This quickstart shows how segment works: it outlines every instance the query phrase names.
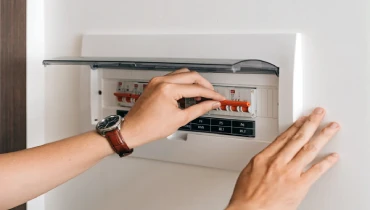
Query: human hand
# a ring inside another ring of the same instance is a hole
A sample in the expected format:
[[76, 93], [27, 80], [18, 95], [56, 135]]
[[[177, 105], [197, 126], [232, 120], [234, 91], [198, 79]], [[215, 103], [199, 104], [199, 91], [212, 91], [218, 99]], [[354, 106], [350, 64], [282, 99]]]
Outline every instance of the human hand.
[[229, 205], [228, 210], [295, 210], [304, 198], [312, 184], [337, 162], [339, 156], [335, 153], [328, 156], [305, 171], [305, 169], [317, 155], [323, 147], [334, 135], [340, 128], [338, 124], [333, 122], [328, 125], [316, 135], [314, 135], [322, 120], [326, 112], [321, 108], [317, 108], [310, 116], [301, 118], [282, 134], [271, 144], [261, 152], [255, 156], [241, 173], [238, 179]]
[[[187, 69], [181, 69], [164, 76], [153, 78], [148, 84], [145, 90], [138, 100], [126, 116], [121, 130], [123, 137], [130, 148], [133, 148], [146, 143], [166, 137], [174, 133], [180, 127], [213, 109], [217, 109], [221, 105], [219, 101], [226, 100], [223, 96], [216, 92], [211, 84], [196, 72], [191, 72]], [[178, 100], [182, 98], [199, 98], [200, 96], [211, 100], [204, 101], [183, 110], [178, 108]]]

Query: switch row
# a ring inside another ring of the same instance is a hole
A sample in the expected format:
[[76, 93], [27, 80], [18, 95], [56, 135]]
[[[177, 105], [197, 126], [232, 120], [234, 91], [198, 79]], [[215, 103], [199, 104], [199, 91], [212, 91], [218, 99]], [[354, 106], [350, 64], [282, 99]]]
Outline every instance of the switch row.
[[[221, 111], [238, 112], [249, 112], [250, 102], [246, 101], [241, 101], [223, 100], [225, 101], [221, 101], [221, 105], [217, 110]], [[136, 94], [119, 92], [115, 92], [114, 95], [117, 99], [118, 102], [135, 103], [140, 96], [140, 95]], [[179, 105], [179, 107], [183, 109], [200, 102], [205, 101], [203, 100], [197, 102], [192, 98], [188, 99], [181, 99], [178, 101]]]
[[[201, 117], [194, 120], [188, 124], [179, 128], [179, 130], [196, 132], [211, 133], [226, 135], [239, 136], [250, 137], [255, 138], [255, 121], [245, 121], [229, 119], [217, 118]], [[128, 112], [128, 111], [123, 110], [117, 110], [117, 115], [119, 115], [124, 118]]]
[[196, 119], [191, 122], [193, 124], [205, 125], [216, 126], [222, 126], [238, 128], [243, 128], [254, 129], [255, 125], [255, 122], [253, 121], [244, 121], [227, 119], [219, 118], [207, 118], [201, 117]]
[[[251, 103], [247, 101], [242, 101], [228, 100], [220, 101], [221, 105], [217, 110], [221, 111], [238, 112], [249, 112], [249, 108], [251, 105]], [[200, 103], [206, 100], [210, 100], [209, 99], [201, 98], [203, 99], [194, 103]], [[188, 100], [190, 99], [185, 99]]]
[[254, 129], [241, 128], [237, 128], [221, 126], [197, 125], [199, 124], [187, 124], [179, 129], [179, 130], [186, 131], [202, 132], [207, 133], [212, 133], [228, 135], [241, 136], [251, 137], [255, 137], [254, 130]]
[[218, 118], [209, 118], [201, 117], [194, 120], [188, 124], [180, 128], [179, 130], [188, 131], [199, 132], [210, 133], [214, 133], [226, 135], [242, 136], [249, 137], [255, 137], [255, 121], [244, 121], [228, 119]]
[[118, 98], [116, 99], [120, 102], [122, 102], [124, 98], [126, 102], [131, 103], [136, 102], [136, 100], [141, 96], [139, 95], [127, 93], [114, 93], [114, 95]]

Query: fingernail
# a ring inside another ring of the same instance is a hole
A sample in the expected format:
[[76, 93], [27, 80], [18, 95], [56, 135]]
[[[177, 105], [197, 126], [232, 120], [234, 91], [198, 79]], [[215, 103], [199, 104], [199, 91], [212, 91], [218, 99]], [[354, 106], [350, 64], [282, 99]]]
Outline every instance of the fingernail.
[[340, 126], [336, 123], [331, 123], [330, 128], [335, 129], [336, 129]]
[[324, 109], [320, 108], [316, 108], [314, 111], [315, 114], [322, 114], [324, 111]]
[[212, 106], [213, 109], [216, 109], [220, 107], [221, 105], [221, 103], [219, 102], [215, 102]]
[[222, 96], [221, 99], [222, 101], [227, 99], [222, 95], [220, 96]]

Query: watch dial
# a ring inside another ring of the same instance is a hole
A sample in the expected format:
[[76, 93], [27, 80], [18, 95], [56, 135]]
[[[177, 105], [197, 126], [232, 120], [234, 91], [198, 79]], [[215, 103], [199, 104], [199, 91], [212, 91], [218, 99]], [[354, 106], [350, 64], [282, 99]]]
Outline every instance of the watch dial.
[[110, 116], [106, 118], [105, 117], [104, 121], [100, 122], [97, 127], [99, 128], [97, 129], [104, 129], [114, 126], [119, 120], [119, 116]]

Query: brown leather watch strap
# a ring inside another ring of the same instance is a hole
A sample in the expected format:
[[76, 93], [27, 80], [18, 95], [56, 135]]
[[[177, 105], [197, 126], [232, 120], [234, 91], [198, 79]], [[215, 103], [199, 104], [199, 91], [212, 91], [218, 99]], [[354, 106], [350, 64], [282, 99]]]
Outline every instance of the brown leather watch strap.
[[130, 149], [125, 142], [123, 138], [119, 129], [114, 129], [116, 130], [110, 131], [105, 133], [105, 135], [115, 152], [121, 157], [123, 157], [129, 155], [133, 152], [133, 149]]

